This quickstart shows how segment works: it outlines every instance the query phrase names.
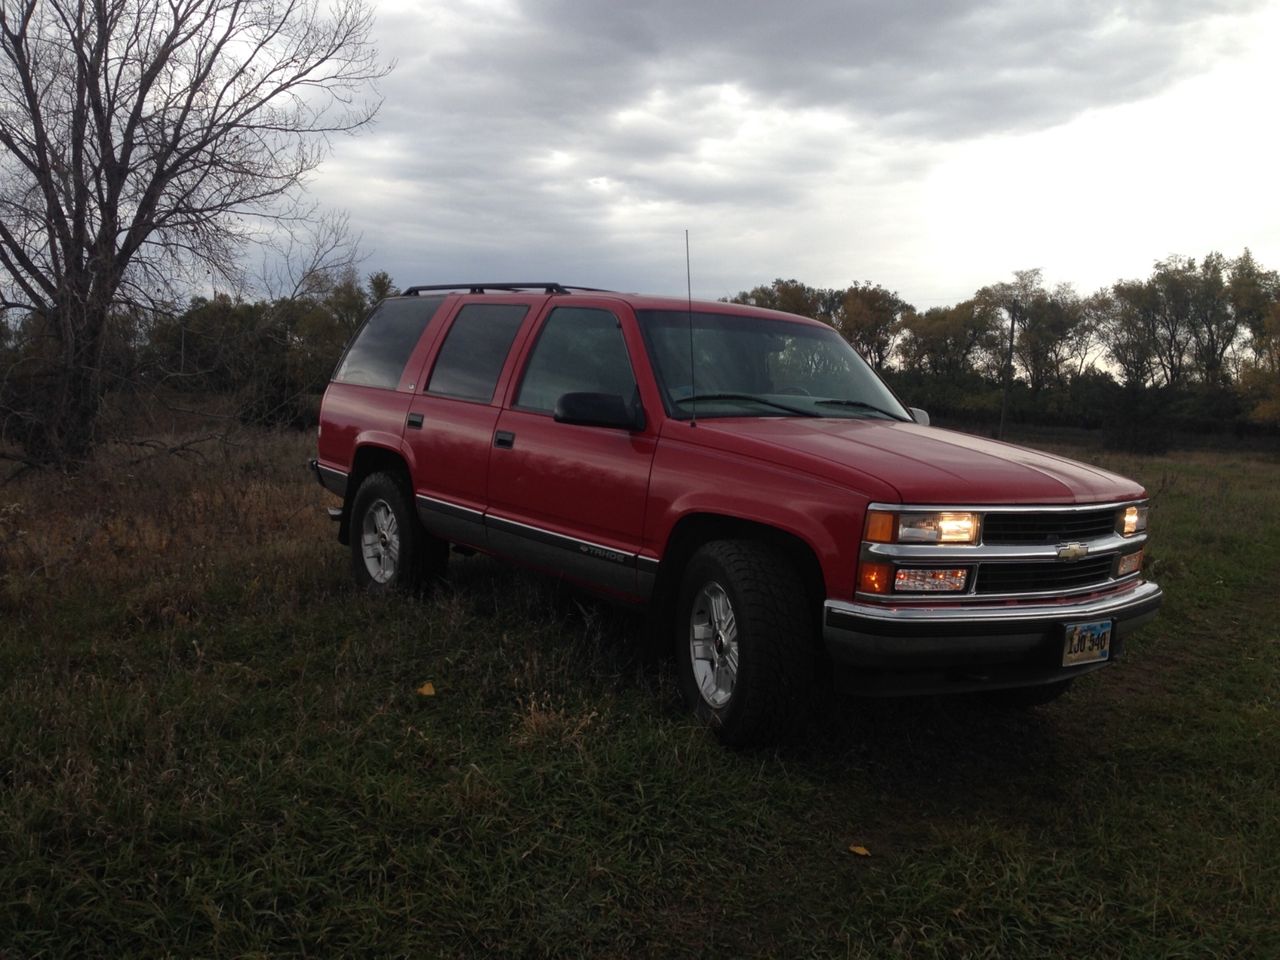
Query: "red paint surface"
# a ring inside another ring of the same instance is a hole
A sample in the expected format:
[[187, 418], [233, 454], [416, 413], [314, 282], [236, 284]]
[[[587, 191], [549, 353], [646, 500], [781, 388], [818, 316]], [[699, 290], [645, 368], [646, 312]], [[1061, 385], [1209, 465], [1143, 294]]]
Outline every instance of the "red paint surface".
[[[530, 309], [488, 405], [423, 394], [434, 356], [463, 297], [451, 296], [415, 350], [396, 391], [332, 383], [323, 400], [319, 461], [326, 466], [349, 472], [359, 447], [372, 444], [401, 454], [410, 470], [415, 492], [658, 561], [680, 519], [707, 513], [777, 527], [805, 541], [820, 561], [829, 597], [852, 597], [864, 512], [869, 502], [954, 506], [1106, 503], [1145, 496], [1137, 483], [1091, 466], [1015, 446], [930, 427], [874, 419], [739, 417], [683, 421], [666, 417], [632, 308], [685, 309], [684, 301], [603, 294], [540, 295], [485, 296], [485, 302], [527, 303]], [[616, 313], [631, 356], [647, 423], [638, 432], [558, 423], [549, 416], [509, 408], [539, 325], [555, 305], [601, 306]], [[747, 312], [779, 318], [787, 315], [720, 303], [695, 305], [698, 311]], [[512, 449], [494, 448], [497, 429], [516, 434]], [[411, 410], [425, 419], [421, 430], [404, 429]]]

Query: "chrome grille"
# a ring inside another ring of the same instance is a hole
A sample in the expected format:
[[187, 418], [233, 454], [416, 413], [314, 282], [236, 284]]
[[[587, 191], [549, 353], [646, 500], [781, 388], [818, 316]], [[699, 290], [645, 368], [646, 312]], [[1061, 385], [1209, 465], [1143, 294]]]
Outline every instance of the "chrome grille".
[[1076, 512], [1042, 511], [1001, 513], [995, 512], [986, 514], [983, 523], [982, 539], [984, 544], [999, 545], [1046, 544], [1089, 540], [1107, 536], [1115, 531], [1117, 513], [1112, 509], [1098, 511]]
[[1002, 594], [1035, 593], [1050, 591], [1073, 590], [1107, 582], [1110, 578], [1113, 558], [1108, 555], [1070, 563], [1061, 561], [1001, 563], [985, 563], [978, 566], [974, 593], [981, 594]]

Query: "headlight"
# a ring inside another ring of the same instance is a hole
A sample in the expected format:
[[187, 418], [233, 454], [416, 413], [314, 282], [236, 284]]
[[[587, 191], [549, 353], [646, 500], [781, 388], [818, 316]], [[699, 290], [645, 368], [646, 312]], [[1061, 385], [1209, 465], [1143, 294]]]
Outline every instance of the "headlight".
[[1119, 524], [1120, 532], [1125, 536], [1132, 536], [1147, 529], [1148, 521], [1149, 507], [1145, 505], [1133, 505], [1125, 508], [1121, 514]]
[[970, 512], [943, 511], [919, 513], [915, 512], [900, 513], [874, 510], [867, 513], [865, 539], [870, 542], [932, 544], [973, 544], [978, 542], [981, 526], [979, 514]]

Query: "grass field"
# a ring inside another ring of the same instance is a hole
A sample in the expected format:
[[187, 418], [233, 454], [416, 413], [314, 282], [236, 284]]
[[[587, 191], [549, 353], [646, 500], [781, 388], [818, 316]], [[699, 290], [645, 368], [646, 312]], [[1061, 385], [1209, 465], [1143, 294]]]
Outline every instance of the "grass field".
[[1280, 459], [1204, 453], [1149, 459], [1078, 453], [1142, 479], [1153, 493], [1151, 568], [1167, 593], [1162, 616], [1132, 640], [1123, 663], [1090, 676], [1052, 707], [1010, 715], [961, 698], [842, 703], [827, 707], [804, 739], [767, 752], [728, 753], [684, 716], [671, 675], [636, 663], [637, 618], [481, 558], [455, 560], [451, 584], [427, 600], [375, 600], [355, 594], [319, 488], [304, 470], [308, 439], [264, 433], [192, 458], [128, 463], [126, 451], [108, 451], [100, 468], [78, 478], [26, 477], [0, 490], [0, 957], [302, 955], [387, 956], [1280, 957]]

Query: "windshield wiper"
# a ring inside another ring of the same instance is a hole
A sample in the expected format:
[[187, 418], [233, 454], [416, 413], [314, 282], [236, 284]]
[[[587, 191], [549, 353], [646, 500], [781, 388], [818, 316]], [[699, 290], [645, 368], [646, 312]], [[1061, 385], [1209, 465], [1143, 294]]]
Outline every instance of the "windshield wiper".
[[844, 399], [822, 399], [814, 402], [818, 405], [830, 405], [851, 407], [868, 410], [882, 415], [890, 419], [900, 422], [911, 422], [909, 418], [900, 417], [875, 405], [863, 401]]
[[817, 412], [787, 405], [754, 394], [742, 393], [723, 392], [719, 393], [702, 393], [674, 400], [678, 404], [684, 404], [692, 402], [724, 400], [743, 400], [753, 402], [799, 416], [813, 417], [820, 416]]

